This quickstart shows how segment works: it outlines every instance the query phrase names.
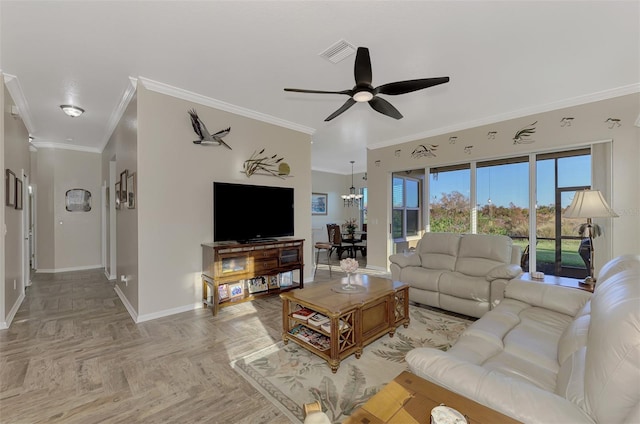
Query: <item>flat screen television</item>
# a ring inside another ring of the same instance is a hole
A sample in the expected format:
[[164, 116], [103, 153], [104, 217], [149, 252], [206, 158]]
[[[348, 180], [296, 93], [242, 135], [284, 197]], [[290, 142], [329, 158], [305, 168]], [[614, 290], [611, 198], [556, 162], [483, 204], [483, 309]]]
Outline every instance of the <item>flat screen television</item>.
[[214, 241], [236, 241], [241, 243], [259, 241], [269, 241], [278, 237], [294, 236], [294, 188], [213, 182], [213, 209]]

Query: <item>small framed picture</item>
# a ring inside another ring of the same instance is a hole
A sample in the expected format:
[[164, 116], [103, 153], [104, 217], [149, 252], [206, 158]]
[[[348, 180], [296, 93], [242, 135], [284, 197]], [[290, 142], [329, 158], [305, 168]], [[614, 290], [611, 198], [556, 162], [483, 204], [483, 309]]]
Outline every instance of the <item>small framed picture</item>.
[[327, 215], [328, 203], [328, 195], [325, 193], [312, 193], [311, 207], [312, 211], [312, 215]]
[[16, 175], [10, 169], [6, 169], [5, 182], [6, 206], [15, 207], [16, 203]]
[[279, 279], [280, 279], [279, 283], [280, 287], [288, 287], [293, 285], [293, 272], [291, 271], [287, 271], [289, 272], [284, 272], [279, 274]]
[[228, 285], [226, 284], [222, 284], [218, 286], [219, 300], [219, 301], [223, 301], [229, 299], [229, 294]]
[[115, 209], [118, 210], [121, 208], [121, 185], [120, 181], [115, 183], [114, 195], [115, 205]]
[[263, 292], [268, 290], [268, 286], [265, 277], [260, 276], [252, 279], [247, 280], [247, 284], [248, 292], [251, 294], [256, 293]]
[[275, 289], [279, 288], [279, 280], [278, 275], [273, 275], [268, 277], [268, 289]]
[[126, 197], [127, 203], [127, 209], [135, 209], [136, 201], [136, 174], [135, 172], [127, 176], [127, 193]]
[[126, 205], [127, 203], [127, 183], [128, 171], [126, 168], [124, 171], [120, 173], [120, 199], [121, 203]]
[[233, 299], [234, 298], [244, 297], [244, 281], [240, 281], [238, 282], [228, 284], [229, 297]]
[[22, 180], [18, 179], [16, 179], [15, 186], [15, 209], [20, 210], [24, 209], [23, 208], [23, 187]]

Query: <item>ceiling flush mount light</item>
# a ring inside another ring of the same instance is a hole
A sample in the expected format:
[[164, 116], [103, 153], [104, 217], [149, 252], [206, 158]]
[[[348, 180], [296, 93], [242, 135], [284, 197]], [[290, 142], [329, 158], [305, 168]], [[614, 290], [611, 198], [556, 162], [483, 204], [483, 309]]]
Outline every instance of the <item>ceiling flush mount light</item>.
[[343, 206], [346, 207], [359, 206], [361, 200], [363, 196], [362, 194], [356, 194], [356, 190], [353, 183], [353, 165], [356, 161], [350, 161], [352, 169], [352, 184], [349, 190], [349, 194], [344, 194], [340, 196], [343, 200], [344, 204]]
[[70, 105], [60, 105], [60, 107], [63, 111], [66, 114], [71, 117], [77, 117], [84, 113], [84, 109], [81, 108], [76, 106]]
[[353, 99], [357, 102], [366, 102], [370, 101], [373, 97], [373, 94], [368, 91], [364, 90], [358, 92], [353, 95]]

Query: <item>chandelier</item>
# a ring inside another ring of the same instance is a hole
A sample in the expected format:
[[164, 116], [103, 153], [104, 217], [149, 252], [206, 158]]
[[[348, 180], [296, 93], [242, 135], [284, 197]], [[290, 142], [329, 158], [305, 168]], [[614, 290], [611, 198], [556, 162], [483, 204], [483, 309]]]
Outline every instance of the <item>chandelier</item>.
[[344, 203], [343, 207], [350, 207], [354, 206], [359, 207], [361, 200], [363, 196], [362, 194], [356, 194], [356, 190], [354, 186], [353, 179], [353, 165], [356, 161], [350, 161], [352, 169], [352, 184], [349, 190], [349, 194], [345, 194], [341, 195]]

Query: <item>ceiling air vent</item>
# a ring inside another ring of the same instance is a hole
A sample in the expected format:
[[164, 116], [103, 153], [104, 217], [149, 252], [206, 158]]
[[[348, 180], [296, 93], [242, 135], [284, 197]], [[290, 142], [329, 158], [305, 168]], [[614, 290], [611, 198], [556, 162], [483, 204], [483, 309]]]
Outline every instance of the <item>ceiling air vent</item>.
[[356, 52], [356, 48], [352, 45], [344, 40], [340, 40], [319, 54], [321, 56], [327, 59], [333, 63], [337, 63], [348, 57]]

